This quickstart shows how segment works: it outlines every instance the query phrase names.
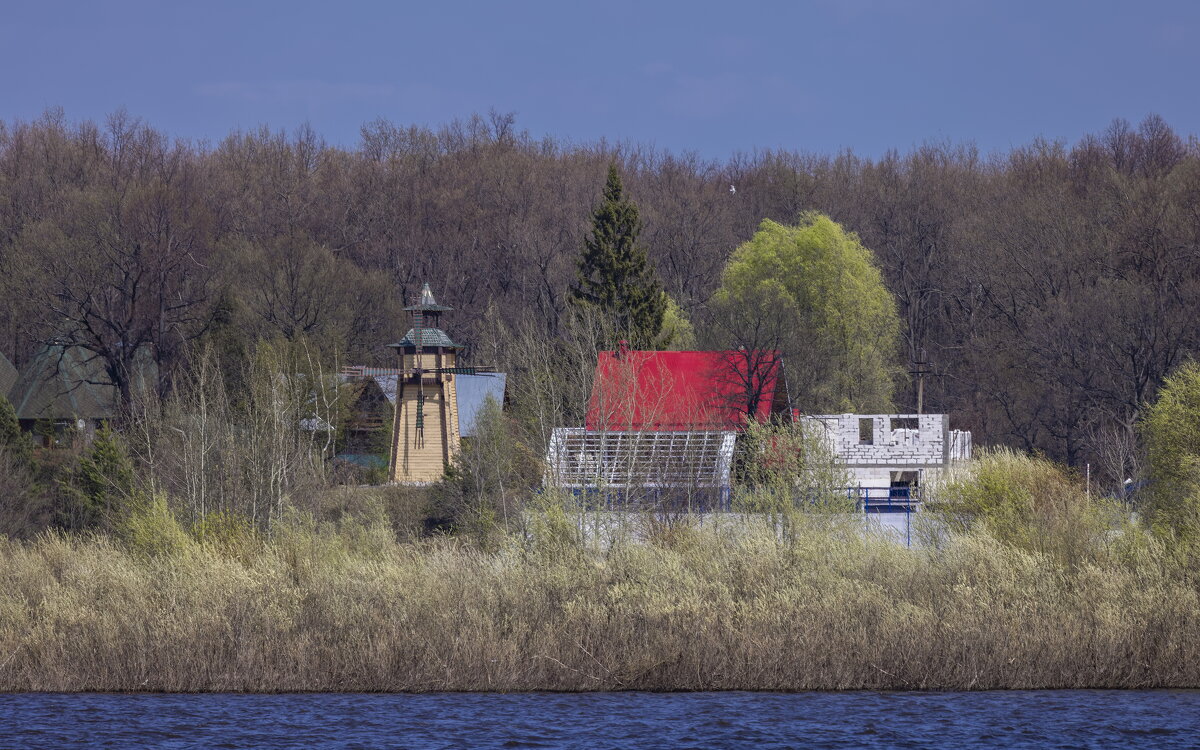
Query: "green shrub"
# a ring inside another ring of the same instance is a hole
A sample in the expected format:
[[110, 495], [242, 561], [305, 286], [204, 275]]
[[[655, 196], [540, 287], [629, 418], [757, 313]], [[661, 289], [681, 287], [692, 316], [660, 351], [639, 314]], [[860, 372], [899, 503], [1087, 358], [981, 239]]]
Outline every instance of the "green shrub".
[[192, 526], [191, 532], [196, 541], [203, 545], [210, 547], [224, 555], [247, 562], [260, 550], [264, 541], [261, 532], [251, 519], [231, 511], [216, 511], [208, 513]]
[[81, 458], [74, 470], [70, 471], [63, 487], [64, 502], [59, 514], [59, 524], [68, 530], [79, 530], [112, 528], [131, 506], [134, 499], [134, 467], [122, 438], [105, 424], [97, 431], [91, 446]]
[[453, 531], [469, 533], [483, 539], [519, 526], [524, 501], [541, 481], [543, 470], [540, 460], [518, 437], [516, 427], [497, 401], [488, 396], [477, 414], [473, 437], [463, 441], [462, 449], [447, 468], [444, 479], [434, 488], [432, 515], [447, 522]]
[[175, 517], [163, 496], [154, 496], [149, 500], [136, 506], [116, 524], [117, 535], [128, 549], [135, 554], [148, 557], [175, 556], [185, 553], [193, 547], [194, 542]]
[[1101, 548], [1120, 519], [1120, 514], [1110, 500], [1089, 498], [1077, 478], [1063, 467], [1046, 458], [1019, 453], [1007, 448], [982, 450], [967, 466], [957, 468], [930, 487], [926, 507], [936, 527], [951, 534], [961, 534], [982, 528], [1001, 542], [1027, 550], [1050, 554], [1060, 559], [1079, 562]]
[[1158, 535], [1169, 538], [1189, 548], [1200, 545], [1200, 364], [1188, 362], [1167, 378], [1156, 403], [1148, 409], [1142, 423], [1142, 431], [1147, 447], [1151, 481], [1147, 499], [1142, 508], [1146, 521]]
[[798, 512], [848, 512], [854, 510], [854, 502], [847, 497], [847, 489], [852, 483], [849, 474], [833, 452], [819, 425], [809, 422], [782, 424], [767, 424], [751, 421], [739, 438], [736, 461], [736, 488], [734, 498], [735, 508], [747, 512], [786, 516]]
[[32, 461], [33, 444], [29, 436], [20, 429], [19, 422], [14, 408], [9, 400], [0, 393], [0, 448], [5, 448], [11, 460], [28, 467]]

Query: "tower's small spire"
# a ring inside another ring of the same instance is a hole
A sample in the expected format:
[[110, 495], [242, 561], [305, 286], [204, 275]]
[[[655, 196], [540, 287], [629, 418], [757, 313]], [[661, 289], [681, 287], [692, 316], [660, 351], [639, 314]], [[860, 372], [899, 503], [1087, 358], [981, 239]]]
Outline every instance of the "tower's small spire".
[[412, 326], [400, 342], [390, 345], [408, 353], [420, 348], [431, 347], [446, 349], [460, 349], [440, 327], [440, 316], [454, 308], [438, 304], [427, 281], [422, 287], [418, 303], [404, 308], [412, 319]]
[[437, 313], [451, 311], [453, 308], [444, 305], [438, 304], [428, 282], [424, 282], [417, 302], [404, 308], [407, 311], [421, 311]]

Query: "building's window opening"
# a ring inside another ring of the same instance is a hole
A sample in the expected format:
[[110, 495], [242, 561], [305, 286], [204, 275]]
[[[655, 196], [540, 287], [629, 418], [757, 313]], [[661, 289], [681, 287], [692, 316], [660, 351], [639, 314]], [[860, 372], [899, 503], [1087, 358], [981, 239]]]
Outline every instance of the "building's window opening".
[[900, 429], [911, 430], [919, 430], [919, 417], [893, 417], [891, 420], [891, 430], [895, 431]]
[[874, 445], [874, 420], [871, 418], [859, 418], [859, 443], [862, 445]]
[[905, 500], [916, 499], [920, 473], [919, 471], [891, 471], [890, 476], [890, 484], [889, 497], [894, 500]]

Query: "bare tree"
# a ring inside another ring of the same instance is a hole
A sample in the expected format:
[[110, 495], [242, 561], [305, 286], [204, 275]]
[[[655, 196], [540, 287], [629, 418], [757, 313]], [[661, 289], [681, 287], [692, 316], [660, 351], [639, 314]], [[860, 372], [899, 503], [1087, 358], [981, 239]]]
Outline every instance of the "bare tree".
[[111, 117], [104, 136], [97, 135], [92, 146], [103, 155], [101, 178], [80, 189], [65, 191], [49, 216], [26, 227], [20, 238], [34, 262], [24, 269], [25, 292], [33, 297], [41, 337], [85, 349], [101, 362], [106, 376], [127, 403], [141, 368], [154, 363], [165, 377], [177, 361], [181, 346], [205, 331], [215, 269], [207, 262], [210, 243], [200, 185], [203, 173], [190, 146], [176, 142], [121, 114]]

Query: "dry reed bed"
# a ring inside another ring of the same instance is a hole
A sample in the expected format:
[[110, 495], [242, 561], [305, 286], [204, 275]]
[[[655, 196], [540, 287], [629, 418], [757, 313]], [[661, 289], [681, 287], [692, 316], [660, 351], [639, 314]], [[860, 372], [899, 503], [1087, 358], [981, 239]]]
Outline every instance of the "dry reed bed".
[[265, 691], [966, 689], [1084, 687], [1200, 687], [1200, 612], [1196, 588], [1159, 554], [1107, 552], [1072, 568], [977, 535], [958, 538], [938, 550], [912, 550], [817, 523], [783, 541], [771, 533], [685, 529], [655, 543], [618, 543], [606, 550], [511, 541], [490, 552], [453, 541], [398, 543], [380, 527], [335, 533], [293, 528], [267, 544], [213, 546], [187, 541], [150, 554], [107, 539], [48, 536], [30, 543], [0, 542], [0, 691]]

